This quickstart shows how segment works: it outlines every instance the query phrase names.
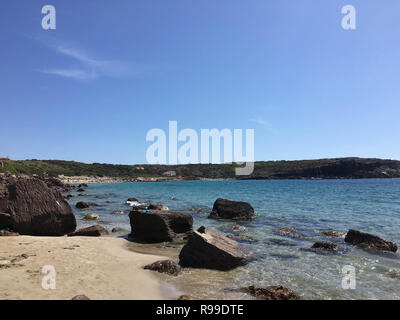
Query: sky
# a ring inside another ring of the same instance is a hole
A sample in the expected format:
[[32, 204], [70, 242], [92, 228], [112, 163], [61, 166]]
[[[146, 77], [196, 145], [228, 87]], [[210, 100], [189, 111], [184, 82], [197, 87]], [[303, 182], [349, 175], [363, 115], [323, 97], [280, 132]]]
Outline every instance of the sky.
[[[0, 157], [7, 156], [13, 159], [59, 159], [89, 162], [132, 164], [146, 163], [146, 150], [152, 144], [146, 141], [146, 133], [155, 127], [168, 131], [168, 121], [178, 120], [178, 130], [192, 128], [198, 132], [202, 129], [255, 129], [255, 160], [284, 160], [344, 157], [349, 156], [400, 159], [400, 80], [400, 18], [400, 2], [396, 0], [329, 0], [218, 0], [189, 1], [185, 0], [84, 0], [34, 0], [5, 0], [0, 2], [0, 112], [1, 118]], [[356, 30], [344, 30], [341, 25], [343, 6], [349, 4], [356, 8]], [[56, 8], [56, 30], [42, 29], [42, 7], [49, 4]]]

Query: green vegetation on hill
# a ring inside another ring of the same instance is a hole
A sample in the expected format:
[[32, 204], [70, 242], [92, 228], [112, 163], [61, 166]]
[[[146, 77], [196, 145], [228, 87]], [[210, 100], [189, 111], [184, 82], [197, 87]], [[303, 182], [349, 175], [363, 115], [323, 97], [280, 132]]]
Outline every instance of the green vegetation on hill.
[[118, 165], [94, 163], [89, 164], [71, 161], [55, 160], [24, 160], [3, 162], [4, 166], [0, 168], [0, 172], [7, 172], [18, 175], [23, 174], [55, 177], [59, 175], [72, 176], [82, 176], [115, 177], [131, 179], [141, 177], [159, 177], [168, 171], [176, 171], [176, 176], [187, 179], [206, 178], [214, 178], [263, 179], [284, 179], [307, 178], [389, 178], [400, 177], [400, 161], [392, 160], [353, 158], [338, 158], [336, 159], [302, 160], [296, 161], [277, 161], [255, 162], [254, 172], [249, 176], [235, 176], [236, 164], [203, 164], [181, 165]]

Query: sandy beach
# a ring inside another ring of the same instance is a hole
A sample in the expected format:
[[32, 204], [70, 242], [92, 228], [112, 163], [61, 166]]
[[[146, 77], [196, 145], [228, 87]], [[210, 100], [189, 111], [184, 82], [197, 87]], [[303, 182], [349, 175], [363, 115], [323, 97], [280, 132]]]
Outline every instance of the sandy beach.
[[[77, 295], [85, 295], [91, 299], [174, 299], [180, 294], [169, 286], [160, 281], [153, 272], [141, 269], [145, 265], [164, 258], [159, 256], [136, 253], [126, 249], [127, 240], [122, 238], [102, 237], [46, 237], [19, 236], [15, 237], [0, 237], [0, 299], [51, 299], [70, 299]], [[53, 265], [56, 271], [56, 289], [42, 289], [42, 280], [45, 275], [41, 273], [44, 265]]]

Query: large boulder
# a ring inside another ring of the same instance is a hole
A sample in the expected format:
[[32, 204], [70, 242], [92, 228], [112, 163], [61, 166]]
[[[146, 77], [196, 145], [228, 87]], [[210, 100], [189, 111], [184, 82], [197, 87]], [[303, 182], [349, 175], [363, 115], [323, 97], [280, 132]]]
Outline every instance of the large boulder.
[[148, 207], [149, 210], [169, 210], [169, 208], [163, 204], [150, 204]]
[[14, 231], [22, 235], [30, 235], [53, 236], [63, 235], [74, 231], [76, 227], [76, 220], [71, 208], [67, 202], [56, 188], [49, 188], [45, 182], [36, 177], [17, 177], [9, 175], [0, 175], [0, 229], [6, 229]]
[[348, 243], [362, 247], [368, 249], [379, 251], [396, 252], [398, 248], [396, 243], [385, 240], [375, 235], [370, 234], [361, 232], [356, 230], [350, 229], [347, 234], [344, 241]]
[[241, 288], [241, 291], [245, 292], [260, 299], [269, 300], [298, 300], [300, 299], [299, 295], [298, 295], [290, 289], [282, 286], [274, 286], [262, 287], [248, 286], [250, 287]]
[[230, 270], [244, 263], [251, 255], [250, 251], [244, 246], [233, 240], [228, 238], [214, 230], [209, 228], [201, 227], [191, 235], [187, 244], [182, 249], [179, 255], [179, 264], [183, 267], [187, 267], [204, 268], [220, 270]]
[[210, 212], [209, 218], [219, 219], [240, 220], [250, 220], [255, 218], [254, 208], [249, 203], [245, 202], [232, 201], [230, 200], [220, 198], [215, 201], [213, 208], [211, 214]]
[[109, 233], [105, 228], [99, 225], [95, 225], [85, 228], [79, 229], [76, 231], [68, 234], [68, 236], [90, 236], [95, 237], [102, 236], [110, 234]]
[[131, 229], [131, 236], [137, 240], [145, 242], [155, 243], [158, 242], [169, 242], [177, 240], [184, 240], [192, 233], [193, 217], [189, 214], [184, 212], [161, 210], [141, 210], [134, 207], [129, 214]]

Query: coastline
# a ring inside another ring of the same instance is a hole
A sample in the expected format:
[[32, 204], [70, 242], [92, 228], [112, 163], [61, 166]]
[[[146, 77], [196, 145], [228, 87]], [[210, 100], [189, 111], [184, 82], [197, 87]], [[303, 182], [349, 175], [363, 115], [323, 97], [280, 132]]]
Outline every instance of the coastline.
[[[0, 299], [69, 300], [77, 295], [85, 295], [91, 299], [151, 300], [168, 299], [175, 299], [179, 296], [179, 292], [150, 272], [142, 269], [144, 265], [151, 263], [166, 257], [138, 253], [130, 251], [126, 248], [128, 241], [122, 238], [110, 237], [52, 237], [18, 236], [16, 237], [1, 237], [2, 245], [0, 249], [0, 267], [2, 276], [0, 278]], [[42, 288], [42, 280], [45, 275], [40, 272], [45, 265], [53, 265], [56, 271], [56, 289], [50, 289], [46, 290]]]

